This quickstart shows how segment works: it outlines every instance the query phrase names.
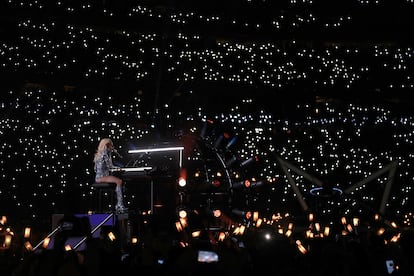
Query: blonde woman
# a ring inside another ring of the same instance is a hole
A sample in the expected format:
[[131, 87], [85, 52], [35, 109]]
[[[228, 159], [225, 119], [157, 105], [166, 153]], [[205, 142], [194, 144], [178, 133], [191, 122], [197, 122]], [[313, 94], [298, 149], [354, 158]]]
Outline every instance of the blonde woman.
[[114, 151], [114, 146], [112, 140], [109, 138], [104, 138], [100, 140], [100, 141], [97, 149], [95, 153], [94, 158], [95, 182], [99, 183], [102, 182], [110, 182], [116, 184], [116, 193], [117, 203], [115, 209], [117, 213], [125, 213], [127, 210], [123, 203], [122, 183], [123, 183], [122, 179], [111, 174], [111, 169], [118, 168], [113, 165], [111, 153]]

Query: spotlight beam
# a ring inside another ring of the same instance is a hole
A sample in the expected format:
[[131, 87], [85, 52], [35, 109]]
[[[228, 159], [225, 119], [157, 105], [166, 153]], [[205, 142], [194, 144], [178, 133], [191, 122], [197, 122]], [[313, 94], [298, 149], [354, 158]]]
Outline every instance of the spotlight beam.
[[317, 180], [314, 182], [320, 186], [322, 186], [322, 182], [318, 180], [313, 177], [307, 173], [300, 169], [299, 169], [288, 162], [284, 160], [277, 156], [277, 160], [281, 166], [294, 192], [297, 196], [297, 201], [298, 199], [299, 203], [304, 211], [308, 211], [309, 207], [305, 201], [303, 196], [299, 188], [296, 184], [291, 174], [289, 173], [288, 168], [292, 169], [292, 170], [308, 179], [312, 181]]
[[372, 174], [363, 180], [351, 186], [344, 190], [344, 194], [348, 194], [354, 191], [358, 188], [368, 183], [382, 175], [388, 171], [388, 180], [384, 189], [381, 202], [379, 209], [379, 214], [384, 214], [386, 206], [386, 204], [388, 200], [396, 170], [397, 163], [398, 162], [394, 161], [389, 164], [376, 172]]

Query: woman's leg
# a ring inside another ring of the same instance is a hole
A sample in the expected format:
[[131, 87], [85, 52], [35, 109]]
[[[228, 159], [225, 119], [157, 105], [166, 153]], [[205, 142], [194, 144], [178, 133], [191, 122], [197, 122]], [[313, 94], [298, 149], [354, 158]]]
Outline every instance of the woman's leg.
[[127, 210], [123, 202], [122, 180], [122, 179], [119, 178], [111, 175], [110, 176], [106, 176], [99, 179], [98, 182], [111, 182], [116, 184], [115, 190], [116, 194], [117, 203], [116, 204], [115, 209], [117, 213], [125, 213]]

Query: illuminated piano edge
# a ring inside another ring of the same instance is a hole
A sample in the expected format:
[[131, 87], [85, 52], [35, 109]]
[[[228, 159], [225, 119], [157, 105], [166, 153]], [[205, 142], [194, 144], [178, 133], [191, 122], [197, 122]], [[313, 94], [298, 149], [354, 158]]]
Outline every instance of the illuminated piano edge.
[[128, 150], [128, 153], [132, 154], [135, 153], [139, 153], [156, 152], [169, 151], [182, 150], [185, 148], [181, 146], [179, 147], [170, 147], [158, 148], [140, 149], [132, 150]]
[[112, 169], [112, 171], [116, 171], [133, 172], [139, 172], [152, 170], [152, 167], [122, 167], [120, 168], [116, 168]]

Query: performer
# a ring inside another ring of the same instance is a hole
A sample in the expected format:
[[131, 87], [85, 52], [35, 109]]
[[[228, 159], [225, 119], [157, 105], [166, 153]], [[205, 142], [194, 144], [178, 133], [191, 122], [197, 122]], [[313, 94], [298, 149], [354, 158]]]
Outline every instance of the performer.
[[115, 207], [116, 213], [124, 213], [128, 210], [124, 205], [123, 201], [123, 197], [122, 188], [123, 183], [122, 179], [111, 174], [111, 170], [118, 168], [113, 165], [111, 153], [115, 151], [113, 143], [110, 138], [104, 138], [100, 140], [100, 141], [97, 149], [94, 156], [94, 160], [95, 180], [97, 183], [102, 182], [110, 182], [116, 184], [116, 194], [117, 202]]

